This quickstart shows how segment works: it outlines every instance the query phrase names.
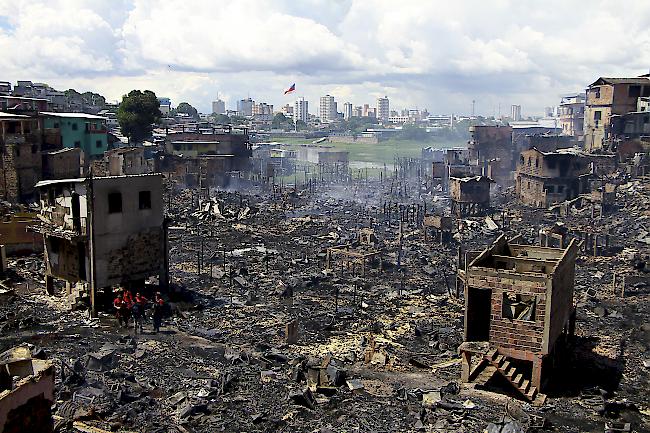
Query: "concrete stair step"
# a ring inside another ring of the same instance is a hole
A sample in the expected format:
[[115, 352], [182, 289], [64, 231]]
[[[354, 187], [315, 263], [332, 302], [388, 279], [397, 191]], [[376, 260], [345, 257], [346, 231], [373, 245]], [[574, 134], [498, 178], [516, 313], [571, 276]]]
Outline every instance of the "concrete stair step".
[[512, 382], [514, 382], [514, 378], [517, 373], [517, 371], [516, 367], [512, 366], [511, 366], [506, 370], [504, 372], [505, 376]]
[[473, 382], [477, 384], [478, 385], [484, 385], [493, 377], [497, 370], [494, 366], [488, 364], [474, 380]]
[[525, 394], [529, 401], [533, 401], [535, 398], [537, 394], [537, 388], [534, 386], [532, 386], [529, 391]]

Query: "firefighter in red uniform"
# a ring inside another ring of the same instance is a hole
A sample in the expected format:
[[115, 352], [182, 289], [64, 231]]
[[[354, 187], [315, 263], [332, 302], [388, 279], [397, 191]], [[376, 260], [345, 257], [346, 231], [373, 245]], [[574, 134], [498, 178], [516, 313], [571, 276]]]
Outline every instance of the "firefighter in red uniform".
[[[119, 293], [115, 299], [114, 298], [113, 305], [116, 310], [115, 312], [119, 327], [120, 326], [122, 326], [123, 319], [124, 315], [123, 310], [125, 307], [124, 303], [123, 298]], [[126, 321], [125, 324], [126, 326]]]
[[143, 330], [143, 322], [145, 314], [145, 308], [147, 301], [147, 299], [139, 293], [136, 294], [132, 309], [132, 313], [134, 321], [134, 329], [137, 334], [139, 328], [141, 333]]

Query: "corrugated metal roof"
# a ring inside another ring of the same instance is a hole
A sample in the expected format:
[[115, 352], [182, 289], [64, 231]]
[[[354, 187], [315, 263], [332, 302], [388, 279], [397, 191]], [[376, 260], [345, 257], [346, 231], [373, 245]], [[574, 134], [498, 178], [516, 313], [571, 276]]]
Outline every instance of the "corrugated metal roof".
[[65, 118], [78, 118], [95, 119], [99, 119], [106, 120], [106, 117], [99, 116], [83, 113], [68, 113], [48, 112], [41, 112], [40, 114], [47, 116]]
[[85, 178], [71, 178], [67, 179], [62, 179], [48, 180], [40, 181], [34, 185], [36, 186], [34, 187], [41, 187], [50, 185], [54, 184], [69, 183], [79, 183], [83, 182], [87, 179]]
[[11, 113], [0, 112], [0, 119], [6, 119], [4, 120], [15, 119], [21, 119], [30, 118], [30, 116], [24, 115], [15, 114]]
[[628, 78], [606, 77], [601, 77], [589, 86], [592, 86], [606, 84], [650, 84], [650, 77], [632, 77]]

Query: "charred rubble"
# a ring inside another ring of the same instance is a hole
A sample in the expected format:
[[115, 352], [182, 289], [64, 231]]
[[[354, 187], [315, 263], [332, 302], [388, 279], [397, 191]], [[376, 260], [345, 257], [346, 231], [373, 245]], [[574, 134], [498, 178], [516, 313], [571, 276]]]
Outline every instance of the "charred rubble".
[[[649, 192], [645, 179], [617, 170], [600, 177], [601, 199], [580, 193], [560, 202], [531, 199], [540, 209], [520, 204], [521, 180], [502, 187], [472, 169], [440, 175], [397, 163], [394, 171], [370, 177], [351, 171], [326, 179], [256, 184], [245, 190], [202, 190], [177, 183], [158, 186], [152, 198], [161, 202], [164, 220], [149, 220], [153, 238], [130, 232], [139, 242], [134, 249], [114, 244], [123, 256], [119, 267], [137, 275], [136, 281], [127, 281], [97, 260], [97, 291], [92, 300], [84, 290], [70, 293], [84, 277], [76, 274], [65, 283], [52, 263], [53, 247], [45, 243], [47, 262], [40, 251], [18, 256], [4, 254], [0, 284], [1, 349], [20, 347], [24, 359], [47, 359], [53, 371], [53, 430], [63, 432], [139, 431], [156, 432], [272, 431], [339, 432], [437, 431], [496, 432], [649, 431], [647, 392], [650, 377]], [[148, 322], [143, 333], [119, 327], [111, 311], [110, 287], [129, 284], [149, 297], [162, 289], [168, 308], [161, 332], [154, 335]], [[47, 239], [62, 235], [47, 225], [57, 217], [68, 223], [68, 242], [87, 242], [78, 231], [89, 222], [69, 220], [54, 207], [53, 214], [28, 223]], [[82, 196], [87, 180], [41, 184], [43, 200], [55, 199], [62, 183]], [[139, 197], [140, 206], [151, 207], [152, 197]], [[119, 182], [119, 176], [95, 183]], [[21, 386], [18, 378], [8, 389]]]

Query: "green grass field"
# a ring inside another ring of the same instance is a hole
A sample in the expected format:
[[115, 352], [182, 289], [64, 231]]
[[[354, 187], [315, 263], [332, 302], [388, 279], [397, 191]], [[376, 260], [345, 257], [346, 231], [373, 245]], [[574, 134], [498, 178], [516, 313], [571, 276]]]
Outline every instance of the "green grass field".
[[[392, 139], [375, 144], [359, 143], [329, 143], [325, 142], [320, 144], [327, 146], [331, 146], [338, 150], [350, 152], [349, 157], [350, 161], [370, 162], [379, 164], [388, 163], [386, 164], [394, 163], [394, 156], [407, 157], [417, 157], [421, 156], [421, 149], [430, 146], [437, 148], [448, 148], [458, 146], [465, 146], [464, 142], [429, 142]], [[311, 144], [313, 139], [279, 138], [273, 138], [272, 136], [271, 141], [275, 141], [289, 145]]]

